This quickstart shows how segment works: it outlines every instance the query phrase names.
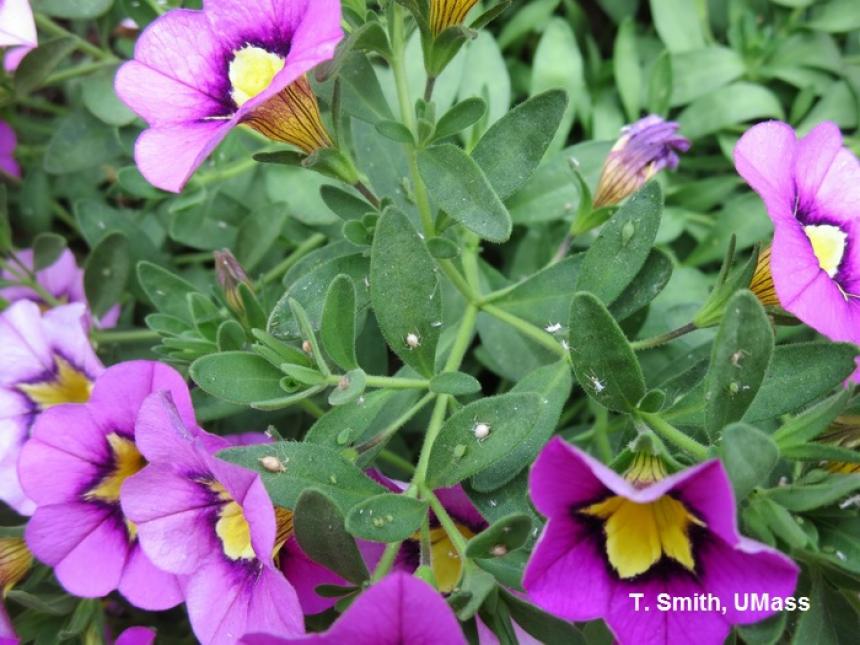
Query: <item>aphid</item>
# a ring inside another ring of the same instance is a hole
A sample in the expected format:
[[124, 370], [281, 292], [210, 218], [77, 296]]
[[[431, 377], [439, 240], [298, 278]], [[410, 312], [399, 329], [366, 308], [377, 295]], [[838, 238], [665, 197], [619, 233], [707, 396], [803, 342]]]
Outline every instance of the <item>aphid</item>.
[[482, 422], [476, 422], [473, 428], [473, 433], [478, 442], [481, 442], [487, 438], [488, 438], [491, 432], [491, 427], [488, 423]]
[[301, 347], [303, 352], [309, 355], [311, 355], [313, 351], [313, 347], [310, 341], [308, 340], [304, 340], [302, 341], [302, 345]]
[[545, 331], [549, 333], [553, 334], [561, 330], [563, 326], [559, 323], [553, 323], [545, 327]]
[[495, 557], [500, 557], [505, 555], [508, 553], [508, 549], [506, 545], [502, 544], [497, 544], [492, 547], [490, 553]]
[[594, 374], [587, 375], [587, 377], [593, 388], [597, 394], [603, 392], [606, 388], [606, 384], [602, 381]]
[[259, 462], [266, 471], [273, 473], [279, 473], [287, 471], [285, 465], [276, 457], [272, 455], [269, 455], [259, 458]]
[[741, 349], [732, 354], [730, 358], [731, 363], [734, 367], [739, 368], [741, 360], [747, 355], [747, 352]]
[[421, 344], [421, 339], [420, 335], [416, 332], [411, 332], [406, 335], [405, 339], [405, 343], [408, 349], [411, 350], [417, 349]]

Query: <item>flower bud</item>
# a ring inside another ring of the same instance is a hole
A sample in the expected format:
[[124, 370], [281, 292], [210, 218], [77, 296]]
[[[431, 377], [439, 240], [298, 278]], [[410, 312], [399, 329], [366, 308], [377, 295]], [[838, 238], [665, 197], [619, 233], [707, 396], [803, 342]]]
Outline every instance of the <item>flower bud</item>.
[[686, 152], [690, 146], [689, 140], [678, 134], [678, 123], [669, 122], [656, 115], [650, 115], [624, 128], [621, 136], [613, 147], [604, 165], [593, 202], [594, 209], [617, 204], [638, 190], [659, 171], [665, 168], [675, 169], [680, 161], [677, 152]]
[[239, 291], [239, 284], [244, 284], [253, 291], [253, 286], [243, 268], [237, 260], [229, 250], [225, 249], [213, 252], [217, 280], [222, 289], [227, 304], [231, 311], [242, 319], [246, 313], [243, 300]]
[[16, 584], [25, 577], [33, 564], [33, 557], [22, 537], [5, 537], [0, 539], [0, 596], [4, 595]]
[[477, 4], [477, 0], [431, 0], [430, 5], [430, 26], [434, 36], [439, 34], [447, 28], [461, 24], [465, 19], [469, 11]]

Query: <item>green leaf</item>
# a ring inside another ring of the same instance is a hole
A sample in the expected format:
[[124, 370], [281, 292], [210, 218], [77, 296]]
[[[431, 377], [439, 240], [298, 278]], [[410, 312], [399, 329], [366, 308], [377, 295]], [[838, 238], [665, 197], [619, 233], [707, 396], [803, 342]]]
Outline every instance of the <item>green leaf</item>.
[[817, 5], [812, 9], [810, 18], [804, 22], [805, 26], [814, 30], [835, 33], [846, 33], [860, 29], [860, 5], [853, 0], [828, 0], [827, 2]]
[[248, 405], [255, 402], [273, 399], [284, 396], [284, 391], [279, 385], [283, 373], [255, 353], [234, 351], [215, 354], [199, 358], [190, 366], [190, 375], [200, 388], [216, 398], [241, 405]]
[[365, 500], [352, 508], [346, 518], [346, 529], [358, 538], [376, 542], [395, 542], [407, 539], [420, 529], [420, 525], [427, 515], [428, 503], [402, 494], [384, 493]]
[[794, 484], [766, 490], [768, 497], [775, 502], [794, 512], [804, 512], [832, 504], [854, 492], [860, 488], [860, 474], [851, 474], [849, 475], [832, 475], [826, 478], [823, 482], [809, 485]]
[[276, 243], [288, 219], [288, 209], [285, 204], [275, 204], [254, 211], [243, 218], [238, 228], [234, 247], [235, 255], [239, 262], [248, 273], [252, 272]]
[[362, 369], [357, 368], [342, 376], [337, 386], [331, 392], [328, 398], [329, 404], [333, 406], [339, 406], [347, 404], [357, 399], [364, 393], [366, 386], [366, 374]]
[[494, 124], [480, 140], [472, 153], [472, 157], [482, 171], [500, 199], [504, 200], [525, 184], [542, 160], [558, 129], [568, 103], [567, 95], [561, 90], [551, 90], [532, 97], [516, 107]]
[[636, 24], [631, 15], [622, 21], [619, 27], [614, 46], [613, 64], [616, 86], [629, 121], [634, 121], [639, 117], [642, 91], [641, 82], [642, 74], [636, 40]]
[[772, 91], [760, 85], [739, 81], [711, 92], [696, 99], [678, 116], [681, 132], [686, 136], [695, 140], [741, 123], [770, 117], [778, 119], [784, 119], [784, 113], [780, 101]]
[[771, 472], [779, 460], [779, 450], [773, 440], [766, 434], [754, 427], [743, 423], [735, 423], [728, 426], [723, 430], [720, 448], [720, 454], [734, 489], [736, 499], [742, 500], [756, 487], [766, 482]]
[[54, 127], [43, 162], [43, 167], [46, 172], [57, 175], [72, 173], [94, 168], [117, 157], [122, 151], [117, 137], [113, 129], [105, 127], [103, 123], [86, 112], [73, 112], [59, 121]]
[[803, 444], [815, 438], [826, 429], [837, 417], [841, 413], [850, 397], [850, 390], [846, 389], [818, 403], [783, 423], [781, 427], [771, 436], [781, 448]]
[[358, 367], [355, 351], [356, 319], [356, 301], [355, 288], [351, 279], [347, 275], [341, 274], [336, 277], [329, 286], [324, 305], [320, 332], [320, 336], [323, 347], [328, 355], [337, 365], [346, 370], [351, 370]]
[[643, 373], [638, 361], [623, 332], [604, 305], [591, 293], [578, 293], [573, 299], [570, 315], [570, 357], [577, 380], [588, 395], [606, 408], [621, 412], [633, 411], [646, 392]]
[[41, 233], [33, 240], [33, 269], [38, 272], [53, 265], [60, 257], [67, 247], [65, 237], [54, 233]]
[[332, 499], [318, 489], [310, 488], [303, 491], [297, 500], [293, 517], [294, 531], [300, 547], [309, 558], [349, 581], [359, 585], [369, 578], [366, 566], [353, 538], [349, 535], [344, 527], [344, 516]]
[[375, 123], [375, 128], [379, 134], [396, 142], [413, 145], [415, 141], [413, 133], [404, 125], [398, 121], [390, 120], [382, 120]]
[[652, 67], [647, 90], [647, 108], [650, 113], [664, 115], [669, 111], [671, 97], [673, 90], [673, 74], [672, 59], [667, 51], [663, 51], [655, 61]]
[[436, 125], [432, 140], [441, 140], [452, 136], [470, 127], [479, 121], [487, 113], [487, 103], [483, 98], [473, 97], [457, 103], [441, 117]]
[[625, 203], [603, 228], [600, 234], [586, 253], [581, 265], [575, 290], [590, 292], [607, 305], [612, 304], [636, 277], [649, 257], [659, 228], [662, 208], [662, 194], [658, 184], [653, 182], [648, 184]]
[[849, 645], [857, 640], [857, 611], [839, 590], [832, 588], [822, 577], [820, 573], [815, 572], [812, 577], [811, 597], [809, 601], [809, 610], [800, 613], [791, 645]]
[[673, 271], [672, 261], [667, 253], [657, 248], [653, 248], [639, 272], [609, 308], [610, 312], [616, 320], [623, 321], [650, 304], [663, 290], [670, 281]]
[[811, 342], [779, 346], [775, 349], [772, 360], [761, 389], [744, 416], [743, 420], [752, 423], [761, 420], [773, 418], [802, 408], [841, 385], [855, 370], [855, 360], [858, 350], [855, 345], [820, 342]]
[[444, 372], [433, 377], [430, 382], [430, 391], [440, 394], [447, 394], [455, 396], [459, 396], [477, 393], [481, 391], [481, 383], [471, 375], [461, 372]]
[[705, 430], [714, 437], [726, 425], [742, 418], [756, 396], [767, 371], [773, 351], [773, 331], [762, 305], [751, 292], [744, 290], [735, 294], [729, 302], [712, 350], [709, 370], [705, 378]]
[[114, 83], [117, 67], [109, 67], [92, 74], [82, 80], [82, 97], [84, 105], [92, 114], [106, 124], [113, 126], [124, 126], [133, 122], [138, 117], [117, 97], [114, 87]]
[[320, 188], [320, 195], [323, 201], [330, 210], [339, 217], [344, 220], [359, 220], [366, 214], [374, 210], [372, 206], [363, 199], [338, 187], [329, 185], [325, 185]]
[[512, 617], [521, 628], [542, 643], [564, 643], [568, 645], [585, 645], [587, 641], [579, 630], [572, 624], [545, 612], [505, 590], [501, 590], [500, 594], [508, 608]]
[[513, 229], [510, 215], [477, 163], [461, 149], [451, 144], [442, 144], [419, 152], [418, 161], [421, 174], [438, 206], [446, 211], [448, 215], [484, 239], [500, 243], [508, 240]]
[[128, 241], [124, 234], [116, 232], [104, 237], [92, 251], [86, 261], [84, 269], [84, 288], [88, 304], [95, 318], [100, 318], [113, 306], [119, 302], [128, 283], [131, 273], [131, 267]]
[[191, 322], [191, 316], [187, 305], [186, 294], [199, 292], [196, 287], [173, 273], [161, 267], [150, 262], [142, 261], [137, 266], [137, 273], [140, 284], [149, 299], [160, 312], [174, 316], [184, 321]]
[[434, 324], [441, 320], [441, 294], [433, 260], [412, 224], [400, 211], [389, 209], [382, 215], [377, 224], [371, 254], [371, 298], [379, 327], [388, 344], [403, 362], [425, 376], [432, 376], [434, 372], [436, 348], [439, 338], [439, 326]]
[[45, 80], [55, 69], [75, 48], [75, 40], [69, 36], [43, 42], [36, 48], [27, 53], [21, 61], [14, 73], [15, 83], [15, 93], [18, 98], [22, 98], [40, 88]]
[[678, 106], [686, 104], [743, 76], [745, 67], [742, 57], [732, 49], [720, 46], [710, 47], [677, 53], [671, 55], [672, 86], [671, 91], [671, 106]]
[[582, 254], [565, 259], [541, 270], [519, 283], [493, 302], [498, 307], [543, 328], [566, 322], [573, 296], [576, 291], [577, 278], [582, 260]]
[[[369, 497], [387, 492], [383, 487], [369, 478], [357, 467], [334, 450], [325, 446], [302, 442], [280, 442], [272, 444], [262, 444], [230, 448], [218, 453], [219, 457], [259, 473], [274, 504], [293, 510], [301, 493], [308, 488], [316, 488], [330, 497], [345, 515], [356, 504]], [[265, 469], [261, 460], [267, 457], [273, 457], [278, 460], [281, 466], [272, 470]]]
[[236, 320], [226, 320], [219, 325], [216, 337], [216, 341], [220, 352], [237, 351], [241, 350], [245, 347], [247, 339], [243, 327]]
[[532, 528], [532, 521], [530, 515], [517, 513], [509, 515], [494, 522], [486, 529], [469, 540], [466, 552], [468, 558], [492, 558], [504, 556], [509, 552], [518, 549], [526, 543]]
[[[448, 419], [442, 427], [430, 453], [427, 478], [428, 485], [434, 488], [453, 485], [474, 474], [510, 452], [527, 437], [533, 428], [540, 409], [540, 397], [533, 393], [510, 393], [478, 400], [464, 407]], [[489, 433], [482, 437], [476, 436], [477, 426], [485, 426]]]
[[89, 19], [98, 17], [105, 13], [113, 5], [113, 0], [31, 0], [34, 10], [54, 17], [68, 19]]
[[528, 374], [513, 387], [511, 392], [516, 393], [534, 392], [541, 397], [541, 406], [533, 427], [528, 436], [509, 453], [476, 474], [471, 481], [473, 487], [478, 491], [490, 491], [500, 488], [513, 479], [532, 462], [556, 429], [563, 408], [570, 395], [572, 384], [571, 372], [566, 361], [560, 361], [554, 364], [541, 367]]
[[0, 254], [5, 254], [12, 249], [12, 234], [11, 225], [9, 219], [7, 192], [5, 184], [0, 184]]
[[697, 3], [686, 0], [650, 0], [653, 21], [660, 38], [670, 51], [674, 53], [697, 49], [705, 46], [705, 38], [703, 30], [703, 22], [697, 11]]

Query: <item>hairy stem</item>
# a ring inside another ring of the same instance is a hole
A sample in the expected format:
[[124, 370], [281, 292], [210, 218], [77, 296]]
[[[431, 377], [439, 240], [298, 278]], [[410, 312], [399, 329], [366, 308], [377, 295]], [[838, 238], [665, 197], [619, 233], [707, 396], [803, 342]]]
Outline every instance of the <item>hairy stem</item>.
[[632, 342], [631, 347], [636, 351], [641, 351], [658, 347], [694, 331], [698, 329], [694, 323], [688, 323], [687, 324], [669, 332], [647, 339]]

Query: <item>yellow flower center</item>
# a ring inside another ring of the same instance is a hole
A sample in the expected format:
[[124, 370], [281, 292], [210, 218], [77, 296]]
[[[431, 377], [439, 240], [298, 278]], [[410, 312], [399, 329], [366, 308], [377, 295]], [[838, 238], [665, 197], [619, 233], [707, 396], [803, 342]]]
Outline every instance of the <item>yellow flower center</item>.
[[690, 525], [704, 526], [703, 522], [688, 511], [682, 503], [669, 496], [664, 496], [653, 502], [640, 504], [620, 496], [613, 496], [603, 501], [584, 508], [579, 512], [605, 521], [606, 551], [610, 563], [622, 579], [629, 579], [646, 572], [665, 556], [677, 562], [690, 571], [694, 571], [695, 565], [689, 534]]
[[[430, 549], [431, 567], [439, 589], [443, 593], [449, 593], [453, 591], [460, 579], [462, 571], [462, 563], [453, 544], [445, 531], [441, 526], [430, 530]], [[467, 540], [476, 535], [469, 528], [457, 522], [457, 528], [462, 536]], [[412, 538], [420, 541], [420, 533], [416, 533]]]
[[[85, 500], [96, 500], [111, 503], [118, 503], [120, 496], [120, 490], [124, 481], [144, 468], [147, 462], [138, 450], [134, 442], [115, 433], [109, 433], [107, 437], [107, 441], [113, 454], [113, 470], [107, 475], [93, 488], [85, 494]], [[129, 525], [129, 531], [132, 536], [137, 532], [135, 527]]]
[[78, 371], [62, 358], [55, 355], [55, 362], [57, 369], [55, 380], [17, 385], [18, 389], [42, 410], [64, 403], [83, 403], [89, 400], [92, 384], [85, 374]]
[[231, 96], [237, 106], [241, 106], [267, 89], [276, 75], [282, 70], [286, 61], [281, 57], [264, 49], [250, 45], [244, 47], [234, 52], [234, 57], [229, 66], [228, 75], [232, 87]]
[[[208, 487], [217, 494], [220, 501], [224, 502], [218, 514], [218, 519], [215, 525], [215, 531], [221, 542], [225, 554], [232, 560], [251, 560], [257, 557], [252, 544], [250, 526], [246, 519], [242, 508], [219, 482], [209, 482]], [[287, 509], [275, 506], [276, 532], [275, 543], [272, 556], [274, 557], [292, 533], [293, 528], [292, 517], [292, 512]]]
[[630, 466], [624, 475], [626, 479], [638, 487], [649, 485], [665, 477], [667, 473], [662, 459], [658, 456], [643, 451], [637, 452]]
[[0, 538], [0, 590], [3, 596], [26, 575], [33, 563], [33, 556], [27, 547], [23, 538]]
[[838, 271], [846, 246], [847, 234], [838, 227], [831, 225], [808, 225], [803, 228], [810, 242], [821, 269], [825, 271], [830, 278], [834, 277]]

